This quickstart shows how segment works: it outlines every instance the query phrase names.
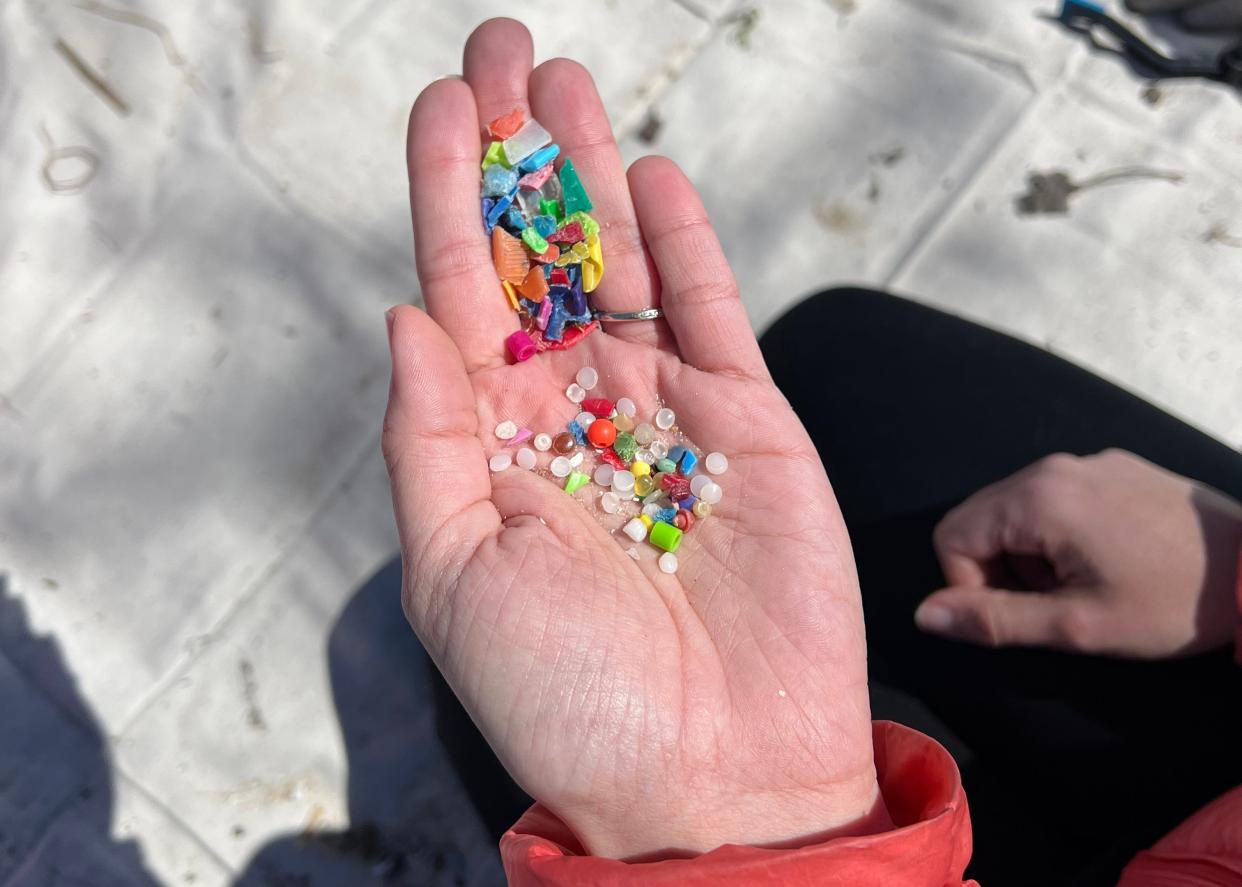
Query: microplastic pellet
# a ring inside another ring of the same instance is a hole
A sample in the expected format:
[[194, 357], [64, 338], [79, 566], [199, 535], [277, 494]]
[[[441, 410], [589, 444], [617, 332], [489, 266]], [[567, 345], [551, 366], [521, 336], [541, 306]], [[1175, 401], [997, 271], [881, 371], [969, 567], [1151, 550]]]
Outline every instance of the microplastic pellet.
[[511, 454], [503, 451], [492, 456], [489, 462], [489, 466], [492, 472], [500, 472], [509, 468], [512, 464], [513, 460]]
[[728, 471], [729, 463], [727, 458], [723, 453], [717, 452], [712, 452], [705, 457], [704, 462], [704, 466], [709, 473], [713, 475], [718, 475], [723, 474]]
[[576, 381], [579, 386], [586, 391], [589, 391], [596, 387], [599, 379], [597, 371], [591, 367], [583, 367], [578, 372], [576, 376]]
[[537, 462], [537, 457], [534, 451], [528, 448], [524, 447], [517, 451], [515, 461], [519, 468], [526, 470], [533, 470]]
[[498, 439], [505, 440], [509, 440], [515, 437], [518, 432], [518, 427], [516, 423], [510, 420], [506, 420], [499, 423], [495, 429], [495, 435]]
[[663, 408], [658, 410], [655, 416], [655, 426], [661, 430], [670, 430], [677, 420], [674, 411], [668, 408]]

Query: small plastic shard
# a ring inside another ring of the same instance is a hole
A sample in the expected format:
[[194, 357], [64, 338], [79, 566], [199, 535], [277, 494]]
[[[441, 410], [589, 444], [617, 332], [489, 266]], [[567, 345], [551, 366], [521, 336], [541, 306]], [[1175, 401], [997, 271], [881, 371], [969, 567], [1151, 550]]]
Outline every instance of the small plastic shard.
[[571, 495], [590, 482], [590, 477], [584, 473], [574, 471], [569, 475], [564, 488], [566, 493]]
[[511, 307], [515, 312], [521, 310], [521, 306], [514, 285], [508, 280], [501, 281], [502, 287], [507, 297]]
[[542, 302], [548, 293], [549, 287], [548, 281], [543, 272], [542, 268], [536, 265], [531, 267], [522, 283], [517, 288], [523, 297], [535, 303]]
[[[560, 179], [563, 192], [566, 215], [570, 216], [576, 212], [589, 212], [593, 206], [571, 160], [565, 159], [560, 172]], [[506, 155], [512, 159], [512, 155], [508, 150], [508, 146], [506, 142]]]
[[529, 269], [529, 263], [523, 242], [498, 226], [492, 230], [492, 247], [493, 259], [497, 273], [501, 280], [516, 284], [524, 281]]
[[626, 433], [619, 433], [613, 445], [613, 450], [620, 459], [627, 464], [633, 461], [635, 453], [637, 449], [637, 443], [633, 435]]
[[494, 165], [509, 166], [503, 152], [503, 144], [499, 141], [493, 141], [490, 144], [484, 156], [481, 166], [484, 171]]
[[550, 244], [547, 251], [540, 255], [537, 255], [532, 257], [535, 262], [545, 265], [550, 265], [558, 261], [560, 254], [560, 250], [558, 246], [554, 244]]
[[564, 222], [557, 231], [547, 238], [550, 243], [565, 243], [571, 245], [585, 239], [582, 223], [578, 220]]
[[520, 178], [518, 183], [520, 189], [528, 191], [539, 191], [553, 173], [553, 169], [551, 163], [541, 167], [537, 170], [524, 175]]
[[540, 255], [546, 252], [549, 245], [547, 241], [543, 238], [534, 226], [524, 228], [521, 236], [527, 247], [536, 255]]
[[536, 151], [521, 161], [519, 168], [521, 172], [528, 173], [549, 165], [556, 159], [560, 152], [559, 145], [551, 144]]
[[488, 167], [483, 173], [483, 196], [492, 197], [498, 197], [506, 194], [516, 189], [518, 185], [518, 176], [516, 172], [499, 164], [495, 164]]
[[538, 150], [552, 143], [551, 135], [535, 120], [529, 119], [511, 136], [503, 141], [504, 155], [511, 165], [519, 165]]
[[518, 132], [526, 121], [526, 115], [522, 108], [518, 108], [505, 115], [498, 117], [489, 123], [487, 128], [490, 135], [495, 139], [502, 141], [508, 139]]
[[588, 213], [580, 212], [567, 213], [565, 217], [566, 222], [577, 221], [581, 224], [584, 235], [588, 238], [599, 234], [600, 230], [599, 224]]
[[536, 230], [545, 240], [550, 236], [556, 234], [556, 221], [554, 217], [547, 215], [539, 215], [534, 218], [532, 225]]
[[486, 227], [489, 233], [493, 230], [512, 203], [513, 199], [511, 195], [505, 195], [498, 198], [493, 202], [491, 207], [485, 220]]

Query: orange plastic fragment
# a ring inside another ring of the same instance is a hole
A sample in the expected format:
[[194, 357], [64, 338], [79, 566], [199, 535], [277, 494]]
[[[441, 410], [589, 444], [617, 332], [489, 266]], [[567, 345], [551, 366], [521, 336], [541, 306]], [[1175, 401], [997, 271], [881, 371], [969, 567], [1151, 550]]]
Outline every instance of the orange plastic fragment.
[[495, 140], [503, 141], [514, 135], [526, 121], [526, 115], [522, 109], [518, 108], [508, 114], [498, 117], [488, 125], [488, 131]]
[[518, 292], [532, 302], [542, 302], [549, 290], [549, 283], [542, 270], [538, 265], [532, 266], [524, 281], [517, 288]]
[[544, 253], [533, 256], [533, 260], [538, 263], [545, 264], [551, 264], [556, 262], [560, 256], [560, 247], [554, 244], [549, 244], [548, 250]]
[[498, 276], [501, 280], [516, 284], [521, 283], [526, 277], [530, 264], [528, 260], [525, 246], [521, 240], [512, 236], [498, 224], [492, 231], [492, 254]]

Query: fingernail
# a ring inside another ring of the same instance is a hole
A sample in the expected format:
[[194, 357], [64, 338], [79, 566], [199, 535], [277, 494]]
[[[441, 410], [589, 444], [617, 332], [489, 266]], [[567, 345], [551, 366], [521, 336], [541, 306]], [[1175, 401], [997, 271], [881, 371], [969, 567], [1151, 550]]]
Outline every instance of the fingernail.
[[387, 330], [390, 338], [392, 334], [396, 311], [397, 310], [394, 306], [386, 311], [385, 315]]
[[917, 608], [914, 619], [918, 627], [926, 631], [941, 633], [951, 629], [954, 622], [953, 612], [947, 608], [935, 605], [924, 605]]

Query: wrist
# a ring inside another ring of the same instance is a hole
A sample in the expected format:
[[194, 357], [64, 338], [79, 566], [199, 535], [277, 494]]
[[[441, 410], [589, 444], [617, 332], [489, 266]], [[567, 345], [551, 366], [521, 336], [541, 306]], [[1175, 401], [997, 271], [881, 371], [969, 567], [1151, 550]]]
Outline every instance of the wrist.
[[727, 844], [775, 848], [794, 848], [817, 844], [836, 837], [853, 837], [879, 833], [893, 828], [872, 768], [860, 777], [822, 789], [799, 792], [786, 791], [694, 800], [681, 795], [661, 806], [639, 802], [620, 811], [597, 807], [578, 815], [566, 812], [561, 814], [589, 855], [638, 862], [695, 856]]

